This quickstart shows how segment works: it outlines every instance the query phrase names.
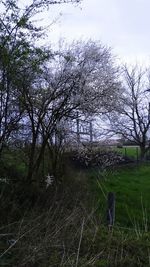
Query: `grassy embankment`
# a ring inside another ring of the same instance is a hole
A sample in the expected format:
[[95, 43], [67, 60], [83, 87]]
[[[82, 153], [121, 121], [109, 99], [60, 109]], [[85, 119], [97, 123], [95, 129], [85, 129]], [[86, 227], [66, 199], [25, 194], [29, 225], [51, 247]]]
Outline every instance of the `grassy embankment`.
[[[17, 194], [9, 199], [9, 190], [10, 186], [6, 184], [7, 196], [1, 189], [1, 203], [3, 203], [3, 209], [6, 209], [6, 221], [3, 216], [0, 229], [0, 266], [21, 267], [52, 267], [56, 266], [69, 267], [83, 267], [87, 266], [92, 267], [118, 267], [129, 266], [146, 267], [150, 266], [150, 246], [149, 217], [150, 211], [149, 207], [150, 199], [149, 191], [150, 185], [149, 172], [150, 174], [150, 165], [120, 168], [110, 172], [106, 172], [83, 170], [70, 170], [66, 175], [62, 190], [57, 190], [53, 187], [43, 192], [45, 200], [39, 201], [33, 205], [25, 207], [20, 211], [20, 202], [17, 201]], [[106, 226], [106, 198], [109, 191], [115, 192], [116, 196], [116, 218], [115, 225], [111, 233]], [[17, 167], [17, 174], [19, 179], [19, 173], [25, 167], [20, 165], [22, 167]], [[4, 195], [10, 203], [3, 201]], [[18, 197], [26, 192], [18, 192]], [[10, 165], [8, 169], [12, 169]]]
[[149, 192], [150, 188], [150, 178], [149, 180], [150, 172], [150, 165], [131, 165], [123, 168], [119, 168], [110, 173], [109, 172], [103, 177], [99, 174], [95, 173], [91, 175], [94, 179], [92, 183], [92, 187], [99, 201], [100, 209], [106, 210], [106, 200], [108, 192], [114, 192], [116, 196], [116, 225], [126, 227], [135, 227], [143, 230], [150, 226], [150, 196]]

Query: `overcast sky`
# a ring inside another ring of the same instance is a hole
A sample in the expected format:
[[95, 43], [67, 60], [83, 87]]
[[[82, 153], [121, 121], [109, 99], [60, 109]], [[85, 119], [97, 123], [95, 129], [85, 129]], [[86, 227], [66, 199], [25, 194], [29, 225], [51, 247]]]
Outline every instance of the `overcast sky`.
[[[115, 55], [117, 55], [120, 60], [133, 63], [135, 62], [139, 62], [143, 64], [149, 64], [150, 58], [150, 21], [149, 17], [150, 7], [150, 0], [83, 0], [81, 4], [77, 6], [71, 5], [72, 4], [51, 6], [51, 7], [47, 14], [49, 21], [56, 20], [56, 21], [49, 29], [49, 37], [51, 42], [57, 42], [61, 38], [65, 38], [69, 41], [76, 39], [87, 39], [91, 38], [97, 40], [101, 40], [105, 44], [112, 47]], [[58, 17], [60, 12], [62, 12], [62, 16]]]

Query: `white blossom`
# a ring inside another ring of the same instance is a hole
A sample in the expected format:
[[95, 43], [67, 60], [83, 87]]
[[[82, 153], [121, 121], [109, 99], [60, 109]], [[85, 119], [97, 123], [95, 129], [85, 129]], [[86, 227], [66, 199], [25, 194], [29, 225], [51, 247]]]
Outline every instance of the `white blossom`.
[[46, 176], [46, 181], [45, 179], [46, 184], [46, 188], [47, 188], [51, 185], [53, 184], [54, 180], [54, 176], [49, 174]]

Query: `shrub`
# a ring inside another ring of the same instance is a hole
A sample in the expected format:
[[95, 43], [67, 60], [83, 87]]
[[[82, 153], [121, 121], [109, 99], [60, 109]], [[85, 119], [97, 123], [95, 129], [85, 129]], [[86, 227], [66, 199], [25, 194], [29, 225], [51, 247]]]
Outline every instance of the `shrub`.
[[124, 156], [120, 154], [115, 151], [109, 150], [99, 150], [87, 148], [83, 148], [85, 149], [81, 149], [75, 152], [74, 151], [73, 160], [77, 166], [82, 167], [97, 167], [104, 168], [112, 166], [125, 162]]

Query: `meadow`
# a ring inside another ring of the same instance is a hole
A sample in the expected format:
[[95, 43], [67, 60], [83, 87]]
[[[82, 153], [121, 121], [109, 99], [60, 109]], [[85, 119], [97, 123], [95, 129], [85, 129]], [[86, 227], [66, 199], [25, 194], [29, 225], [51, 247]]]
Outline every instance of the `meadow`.
[[140, 148], [137, 146], [125, 146], [121, 147], [117, 147], [111, 148], [114, 150], [123, 155], [127, 157], [130, 157], [131, 159], [138, 160], [140, 156]]
[[103, 173], [94, 171], [93, 172], [90, 177], [91, 179], [91, 186], [99, 204], [99, 210], [103, 211], [103, 218], [105, 221], [105, 213], [107, 206], [107, 196], [108, 192], [114, 192], [116, 197], [116, 215], [115, 222], [116, 226], [136, 228], [143, 230], [148, 229], [150, 225], [150, 192], [149, 194], [150, 186], [150, 181], [149, 177], [150, 171], [150, 165], [148, 164], [141, 165], [137, 164], [133, 165], [128, 165], [124, 167], [119, 167], [112, 170], [108, 170]]
[[[111, 266], [118, 267], [129, 266], [146, 267], [150, 266], [150, 252], [149, 248], [150, 240], [150, 205], [150, 193], [149, 195], [150, 181], [149, 177], [150, 169], [150, 164], [132, 164], [124, 166], [111, 167], [102, 169], [98, 168], [78, 168], [67, 161], [64, 178], [60, 188], [53, 186], [45, 189], [44, 184], [39, 188], [26, 186], [25, 192], [25, 184], [20, 185], [14, 181], [5, 184], [1, 182], [1, 215], [2, 213], [0, 228], [0, 265], [10, 267], [22, 266], [25, 267], [44, 267], [57, 266], [68, 267], [72, 266], [77, 267], [107, 267]], [[9, 160], [9, 165], [7, 161], [7, 169], [1, 167], [1, 173], [13, 174], [17, 179], [22, 179], [21, 174], [25, 173], [25, 166], [21, 161], [19, 155], [15, 157], [10, 153], [5, 155]], [[116, 197], [115, 222], [114, 227], [110, 230], [107, 225], [106, 221], [107, 199], [108, 192], [114, 192]], [[36, 202], [32, 197], [37, 194]], [[15, 168], [15, 161], [17, 161], [17, 168]]]

